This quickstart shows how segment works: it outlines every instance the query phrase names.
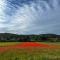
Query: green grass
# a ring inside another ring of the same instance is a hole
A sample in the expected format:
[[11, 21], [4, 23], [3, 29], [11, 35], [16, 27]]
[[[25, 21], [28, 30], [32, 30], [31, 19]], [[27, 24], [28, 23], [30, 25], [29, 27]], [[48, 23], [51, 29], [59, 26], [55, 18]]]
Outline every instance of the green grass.
[[[1, 54], [0, 55], [0, 60], [58, 60], [56, 59], [60, 60], [60, 50], [56, 51], [57, 50], [52, 50], [46, 49], [39, 48], [35, 49], [31, 50], [33, 51], [28, 51], [28, 49], [20, 49], [10, 50]], [[38, 49], [38, 50], [37, 51], [37, 49]]]
[[[6, 46], [19, 44], [22, 42], [0, 42], [0, 47], [3, 46], [3, 47]], [[60, 45], [60, 42], [51, 43], [49, 42], [36, 42], [39, 43], [47, 44], [54, 45]]]
[[[56, 48], [58, 49], [54, 48], [49, 49], [47, 48], [40, 48], [36, 47], [38, 48], [34, 48], [30, 47], [32, 48], [27, 49], [29, 48], [23, 48], [15, 49], [11, 49], [2, 53], [0, 53], [0, 60], [60, 60], [60, 48]], [[11, 44], [9, 45], [14, 44], [18, 44], [14, 42], [14, 43], [9, 42], [9, 43], [10, 44], [6, 43], [8, 45]], [[1, 45], [3, 45], [2, 42]], [[5, 44], [5, 43], [4, 42], [4, 44]], [[48, 43], [47, 42], [47, 44], [48, 44]], [[55, 44], [56, 44], [56, 43], [55, 42]]]
[[0, 47], [8, 46], [13, 45], [15, 45], [19, 43], [20, 42], [0, 42]]
[[60, 45], [60, 42], [36, 42], [39, 43], [51, 45]]

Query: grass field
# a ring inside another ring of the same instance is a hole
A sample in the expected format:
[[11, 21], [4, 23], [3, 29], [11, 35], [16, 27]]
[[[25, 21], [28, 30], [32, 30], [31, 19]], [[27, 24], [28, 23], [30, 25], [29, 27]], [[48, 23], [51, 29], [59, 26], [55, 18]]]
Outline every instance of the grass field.
[[[0, 50], [4, 48], [8, 48], [5, 51], [2, 52], [0, 51], [0, 60], [60, 60], [60, 43], [43, 43], [43, 42], [33, 42], [31, 43], [31, 42], [29, 43], [31, 46], [28, 45], [28, 43], [25, 43], [25, 42], [22, 43], [22, 42], [20, 43], [19, 42], [8, 42], [8, 43], [7, 42], [0, 43]], [[40, 47], [39, 46], [36, 46], [37, 45], [40, 44]], [[36, 45], [33, 45], [33, 44], [36, 44]], [[19, 45], [20, 47], [18, 47]], [[43, 48], [42, 46], [44, 46]], [[24, 45], [22, 46], [22, 45]], [[7, 46], [9, 46], [7, 47]], [[25, 46], [27, 46], [25, 47]], [[47, 47], [47, 46], [49, 46]], [[22, 47], [20, 48], [20, 47]], [[24, 43], [24, 44], [23, 43]], [[36, 43], [37, 43], [37, 44]], [[22, 44], [22, 45], [21, 44]], [[21, 45], [21, 46], [20, 45]], [[13, 46], [13, 47], [12, 47]], [[24, 47], [23, 46], [24, 46]], [[27, 47], [28, 46], [28, 47]], [[36, 46], [36, 47], [35, 46]], [[18, 47], [18, 48], [17, 48]]]
[[18, 44], [20, 42], [0, 42], [0, 47], [9, 46]]

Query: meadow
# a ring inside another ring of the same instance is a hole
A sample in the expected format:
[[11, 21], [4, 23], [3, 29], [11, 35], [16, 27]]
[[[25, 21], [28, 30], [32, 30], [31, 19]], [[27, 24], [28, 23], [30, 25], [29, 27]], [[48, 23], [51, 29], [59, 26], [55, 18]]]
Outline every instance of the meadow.
[[[17, 42], [3, 42], [1, 43], [0, 41], [0, 60], [60, 60], [60, 43], [51, 43], [37, 42], [19, 42], [21, 43]], [[29, 45], [28, 46], [28, 44], [29, 44]], [[34, 44], [35, 44], [35, 45], [34, 46]], [[2, 52], [2, 50], [3, 50], [3, 51]]]

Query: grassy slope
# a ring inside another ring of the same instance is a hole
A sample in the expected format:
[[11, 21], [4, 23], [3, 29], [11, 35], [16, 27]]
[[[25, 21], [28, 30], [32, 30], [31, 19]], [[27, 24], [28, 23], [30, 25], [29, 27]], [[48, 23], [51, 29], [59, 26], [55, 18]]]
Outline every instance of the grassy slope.
[[[23, 48], [15, 49], [11, 49], [2, 53], [0, 53], [0, 60], [60, 60], [60, 47], [57, 48], [58, 44], [59, 43], [54, 43], [55, 46], [57, 44], [56, 48], [50, 48], [52, 49], [46, 48], [38, 48], [38, 47], [36, 48], [32, 47], [34, 48], [30, 47], [32, 48]], [[7, 45], [5, 46], [13, 44], [18, 44], [14, 42], [13, 43], [9, 42], [7, 43], [0, 43], [0, 46], [4, 46]], [[47, 44], [49, 44], [48, 42]]]

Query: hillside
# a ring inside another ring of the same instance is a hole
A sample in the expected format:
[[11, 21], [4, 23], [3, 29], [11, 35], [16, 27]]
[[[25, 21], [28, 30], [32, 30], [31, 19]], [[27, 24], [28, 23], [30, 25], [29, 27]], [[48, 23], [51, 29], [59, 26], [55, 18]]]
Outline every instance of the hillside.
[[35, 42], [33, 41], [40, 42], [42, 41], [43, 42], [47, 41], [45, 42], [60, 42], [60, 35], [52, 34], [45, 34], [33, 35], [21, 35], [9, 33], [0, 33], [0, 41], [3, 42], [30, 42], [32, 41]]

